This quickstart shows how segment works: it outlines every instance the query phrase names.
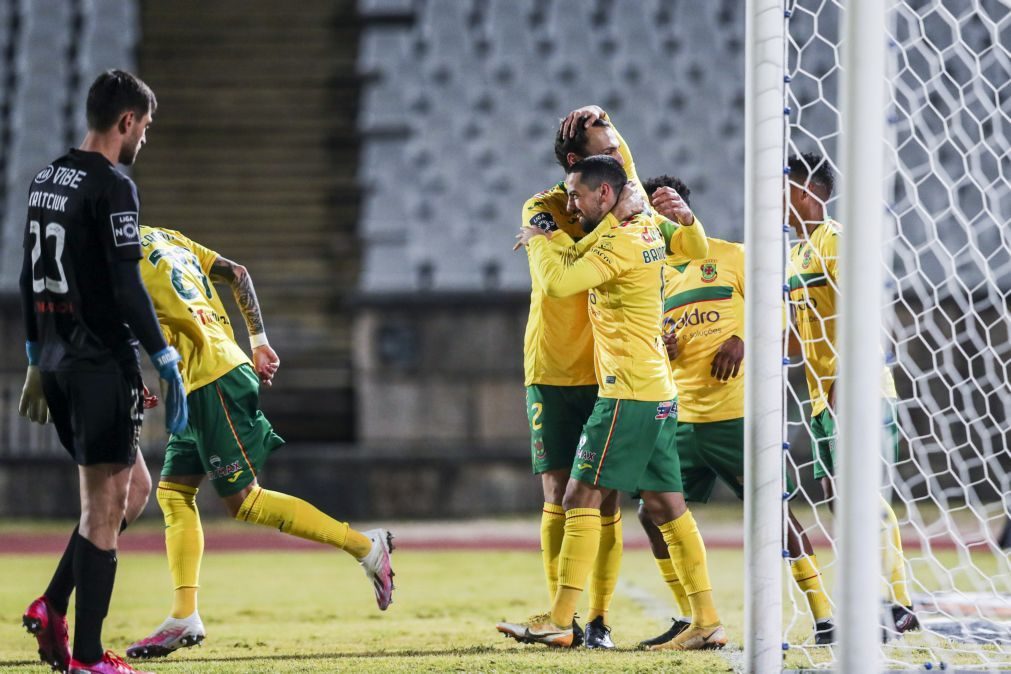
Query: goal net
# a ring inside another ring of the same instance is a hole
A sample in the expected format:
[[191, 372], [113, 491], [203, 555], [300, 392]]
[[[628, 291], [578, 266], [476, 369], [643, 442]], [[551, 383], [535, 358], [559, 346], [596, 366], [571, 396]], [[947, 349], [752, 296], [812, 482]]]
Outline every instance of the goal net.
[[[899, 451], [884, 447], [881, 495], [896, 513], [904, 562], [886, 526], [881, 535], [883, 577], [878, 585], [868, 578], [867, 591], [881, 591], [881, 614], [866, 617], [894, 633], [891, 605], [896, 602], [896, 568], [904, 571], [909, 600], [922, 629], [889, 639], [882, 649], [887, 668], [1011, 667], [1011, 530], [1008, 526], [1011, 485], [1011, 341], [1009, 315], [1011, 289], [1011, 3], [1000, 0], [903, 0], [890, 3], [887, 12], [887, 131], [881, 142], [885, 158], [887, 212], [884, 251], [870, 245], [863, 264], [885, 264], [884, 360], [894, 379], [897, 395], [881, 416], [893, 416]], [[785, 106], [787, 154], [821, 154], [837, 171], [840, 151], [840, 50], [845, 0], [797, 0], [786, 2]], [[790, 503], [814, 543], [830, 598], [838, 575], [836, 523], [813, 473], [811, 406], [803, 355], [793, 355], [787, 368], [785, 399], [786, 471], [796, 484]], [[830, 667], [836, 661], [830, 648], [814, 646], [808, 601], [792, 582], [789, 587], [784, 634], [787, 668]], [[784, 231], [784, 254], [803, 239], [792, 231]], [[827, 214], [838, 214], [838, 192], [827, 200]], [[857, 81], [855, 94], [878, 83]]]

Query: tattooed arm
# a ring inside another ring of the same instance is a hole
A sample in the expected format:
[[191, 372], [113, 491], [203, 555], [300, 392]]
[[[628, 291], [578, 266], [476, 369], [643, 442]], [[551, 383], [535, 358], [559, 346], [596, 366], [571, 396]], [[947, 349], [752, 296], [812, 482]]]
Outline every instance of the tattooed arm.
[[253, 355], [254, 368], [263, 384], [269, 387], [279, 365], [279, 359], [267, 341], [260, 308], [249, 272], [245, 267], [219, 255], [211, 267], [209, 276], [213, 283], [227, 284], [231, 287], [235, 300], [242, 313], [248, 329]]

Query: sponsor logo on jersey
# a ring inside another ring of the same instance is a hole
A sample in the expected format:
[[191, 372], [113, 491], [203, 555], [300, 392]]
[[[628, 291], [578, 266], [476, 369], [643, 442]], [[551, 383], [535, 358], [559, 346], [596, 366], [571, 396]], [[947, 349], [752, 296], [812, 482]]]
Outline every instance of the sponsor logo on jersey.
[[577, 447], [577, 451], [583, 447], [584, 447], [587, 442], [587, 436], [584, 434], [582, 434], [579, 440]]
[[701, 281], [705, 283], [710, 283], [716, 280], [718, 273], [716, 263], [707, 262], [700, 265], [701, 275]]
[[590, 463], [583, 463], [578, 466], [578, 470], [591, 470], [594, 466]]
[[597, 453], [593, 452], [583, 449], [578, 449], [576, 453], [577, 458], [582, 461], [595, 462], [596, 460]]
[[[211, 464], [212, 470], [207, 471], [207, 475], [210, 480], [215, 480], [221, 478], [226, 478], [230, 482], [234, 482], [237, 477], [242, 471], [239, 461], [235, 461], [227, 465], [223, 464], [221, 458], [217, 455], [211, 455], [208, 462]], [[236, 478], [232, 479], [231, 475], [236, 475]]]
[[119, 247], [140, 244], [139, 233], [138, 212], [124, 212], [114, 213], [110, 215], [115, 247]]
[[544, 212], [539, 212], [530, 218], [529, 222], [530, 226], [534, 227], [546, 232], [550, 231], [554, 231], [558, 229], [553, 217], [550, 213]]
[[658, 246], [642, 252], [643, 259], [646, 264], [662, 261], [665, 259], [665, 255], [663, 246]]
[[714, 323], [719, 321], [721, 317], [720, 313], [715, 310], [704, 310], [700, 311], [698, 307], [693, 307], [691, 311], [687, 311], [680, 316], [674, 324], [673, 330], [679, 330], [687, 326], [697, 326], [709, 323]]
[[612, 375], [610, 375], [605, 377], [605, 383], [608, 384], [615, 384], [616, 382], [616, 376]]
[[49, 179], [54, 173], [54, 168], [52, 163], [45, 168], [37, 174], [34, 180], [35, 183], [43, 183]]

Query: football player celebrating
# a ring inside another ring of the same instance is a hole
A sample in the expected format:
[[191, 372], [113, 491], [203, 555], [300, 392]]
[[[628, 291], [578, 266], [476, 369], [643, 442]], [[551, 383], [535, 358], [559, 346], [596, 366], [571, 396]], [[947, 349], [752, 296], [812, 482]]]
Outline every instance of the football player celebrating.
[[[280, 361], [268, 342], [260, 309], [248, 269], [194, 242], [175, 230], [141, 227], [141, 272], [166, 337], [180, 352], [190, 414], [189, 424], [170, 436], [156, 496], [164, 516], [167, 555], [175, 589], [169, 617], [149, 636], [131, 645], [126, 652], [131, 657], [159, 657], [200, 642], [206, 634], [197, 609], [198, 579], [203, 550], [203, 535], [196, 500], [199, 485], [208, 480], [233, 517], [344, 550], [359, 561], [373, 585], [378, 608], [385, 610], [392, 601], [391, 536], [384, 528], [360, 532], [332, 518], [300, 498], [262, 488], [257, 478], [269, 454], [284, 444], [259, 408], [259, 386], [270, 386]], [[214, 284], [228, 284], [244, 317], [250, 337], [252, 361], [236, 343], [230, 323]]]

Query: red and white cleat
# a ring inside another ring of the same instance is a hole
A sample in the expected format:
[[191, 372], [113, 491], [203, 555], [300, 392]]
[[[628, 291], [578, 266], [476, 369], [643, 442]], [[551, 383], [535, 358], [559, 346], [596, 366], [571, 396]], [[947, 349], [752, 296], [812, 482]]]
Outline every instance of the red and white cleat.
[[41, 596], [32, 602], [25, 611], [22, 618], [25, 629], [37, 638], [39, 658], [55, 671], [66, 672], [71, 659], [66, 616], [55, 611], [46, 596]]
[[129, 646], [126, 652], [129, 658], [148, 658], [163, 657], [168, 655], [176, 650], [197, 645], [204, 640], [206, 633], [202, 622], [196, 611], [186, 618], [180, 619], [169, 617], [149, 636]]
[[135, 669], [111, 651], [106, 651], [101, 660], [92, 664], [84, 664], [72, 658], [70, 662], [69, 674], [154, 674], [150, 672], [144, 672]]
[[372, 550], [359, 562], [373, 585], [376, 601], [380, 610], [386, 610], [393, 600], [392, 595], [395, 588], [393, 581], [394, 573], [391, 566], [390, 556], [394, 548], [392, 535], [386, 529], [375, 529], [361, 532], [373, 542]]

